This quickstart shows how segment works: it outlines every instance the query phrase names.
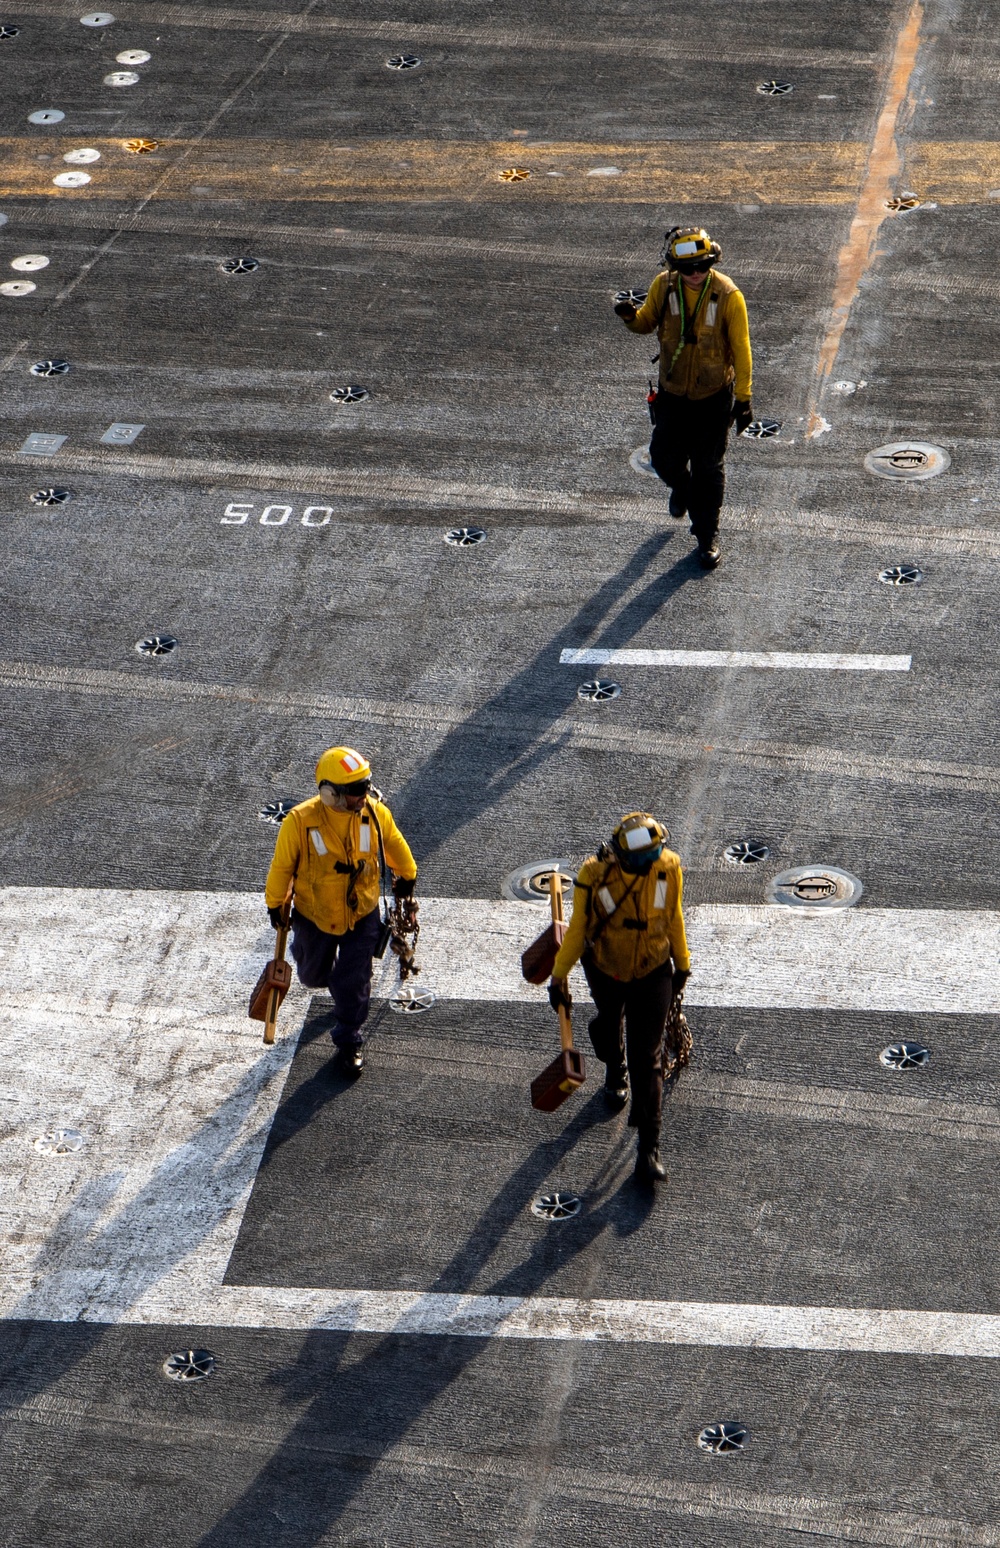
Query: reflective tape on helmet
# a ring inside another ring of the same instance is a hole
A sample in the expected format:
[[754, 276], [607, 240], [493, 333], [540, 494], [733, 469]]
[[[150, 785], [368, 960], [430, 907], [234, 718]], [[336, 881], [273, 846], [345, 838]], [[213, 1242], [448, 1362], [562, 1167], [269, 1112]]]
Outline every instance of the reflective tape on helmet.
[[666, 908], [667, 890], [667, 882], [663, 879], [658, 879], [656, 885], [654, 903], [654, 908], [659, 910]]
[[322, 837], [318, 829], [309, 828], [309, 837], [318, 855], [325, 856], [328, 852]]
[[597, 897], [602, 907], [608, 915], [613, 913], [617, 905], [607, 886], [603, 886], [598, 889]]
[[647, 827], [636, 827], [624, 833], [625, 846], [631, 851], [648, 847], [656, 842], [656, 837]]
[[348, 749], [340, 759], [341, 766], [349, 773], [355, 773], [365, 766], [365, 760], [358, 754]]
[[675, 243], [673, 249], [675, 257], [683, 257], [697, 255], [700, 249], [700, 244], [695, 240], [688, 240]]

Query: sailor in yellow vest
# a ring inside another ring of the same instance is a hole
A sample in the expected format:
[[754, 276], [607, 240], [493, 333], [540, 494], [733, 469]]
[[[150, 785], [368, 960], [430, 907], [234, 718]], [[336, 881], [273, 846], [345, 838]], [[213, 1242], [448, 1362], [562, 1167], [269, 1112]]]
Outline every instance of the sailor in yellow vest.
[[655, 472], [670, 488], [669, 511], [676, 519], [689, 515], [702, 567], [713, 570], [722, 558], [718, 542], [719, 520], [724, 494], [724, 459], [730, 423], [741, 433], [752, 421], [752, 360], [745, 298], [732, 280], [715, 268], [722, 250], [702, 228], [675, 228], [666, 235], [662, 260], [666, 267], [654, 279], [641, 309], [620, 301], [614, 309], [631, 331], [642, 334], [659, 333], [659, 385], [650, 410], [654, 422], [649, 455]]
[[345, 1072], [358, 1076], [364, 1067], [363, 1028], [369, 1009], [373, 957], [379, 943], [381, 924], [379, 905], [382, 857], [394, 874], [393, 891], [407, 921], [415, 922], [418, 905], [412, 894], [418, 867], [388, 808], [371, 789], [371, 766], [365, 757], [353, 749], [339, 745], [323, 753], [315, 769], [319, 795], [294, 807], [281, 824], [265, 887], [265, 901], [273, 927], [280, 925], [280, 910], [294, 882], [290, 952], [305, 987], [330, 989], [336, 1020], [330, 1032]]
[[637, 1179], [646, 1183], [666, 1178], [659, 1152], [663, 1076], [662, 1047], [666, 1022], [673, 997], [682, 991], [691, 968], [682, 912], [682, 879], [678, 855], [666, 848], [667, 830], [648, 813], [634, 812], [624, 817], [607, 845], [585, 861], [576, 878], [572, 917], [553, 969], [548, 998], [554, 1009], [572, 1004], [567, 975], [580, 959], [597, 1012], [588, 1029], [596, 1056], [606, 1065], [605, 1094], [610, 1106], [621, 1110], [632, 1095], [629, 1123], [638, 1129]]

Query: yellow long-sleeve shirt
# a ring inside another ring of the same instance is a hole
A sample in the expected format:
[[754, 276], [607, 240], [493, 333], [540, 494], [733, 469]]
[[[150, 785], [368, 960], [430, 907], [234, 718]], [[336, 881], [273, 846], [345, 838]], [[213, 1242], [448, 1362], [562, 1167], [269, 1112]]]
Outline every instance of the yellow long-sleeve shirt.
[[[724, 359], [734, 375], [734, 392], [737, 400], [748, 401], [752, 394], [752, 357], [745, 297], [727, 276], [712, 271], [709, 277], [710, 295], [713, 278], [723, 282], [718, 300], [718, 323]], [[671, 312], [670, 291], [677, 288], [678, 278], [676, 271], [665, 270], [657, 274], [650, 287], [646, 300], [633, 319], [623, 319], [629, 330], [642, 335], [657, 331], [663, 346], [660, 359], [661, 386], [673, 352], [673, 343], [668, 349], [663, 337], [672, 327], [678, 332], [679, 316]], [[698, 346], [688, 348], [676, 363], [673, 389], [688, 387], [697, 369]], [[692, 287], [684, 283], [685, 313], [690, 319], [697, 305], [701, 286]], [[708, 307], [704, 306], [695, 328], [699, 335], [708, 317]], [[693, 396], [703, 396], [695, 389]]]
[[408, 880], [416, 877], [417, 867], [410, 850], [386, 805], [370, 799], [360, 813], [342, 812], [331, 809], [317, 796], [294, 807], [281, 824], [266, 882], [265, 899], [268, 908], [284, 903], [290, 882], [295, 878], [294, 906], [322, 930], [335, 935], [343, 934], [377, 906], [380, 887], [378, 836], [371, 818], [372, 811], [381, 831], [387, 865], [393, 873]]
[[553, 977], [565, 978], [587, 948], [588, 935], [594, 940], [593, 959], [599, 969], [620, 982], [643, 977], [671, 957], [677, 970], [690, 971], [690, 961], [682, 910], [682, 877], [678, 855], [665, 849], [647, 875], [637, 878], [594, 856], [585, 861], [575, 881], [572, 916], [553, 968]]

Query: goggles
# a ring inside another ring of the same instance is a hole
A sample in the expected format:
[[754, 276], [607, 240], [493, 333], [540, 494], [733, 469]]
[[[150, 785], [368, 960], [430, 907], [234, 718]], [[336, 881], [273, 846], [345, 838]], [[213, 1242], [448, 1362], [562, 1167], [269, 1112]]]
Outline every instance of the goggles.
[[348, 797], [361, 796], [367, 795], [372, 785], [371, 776], [345, 784], [335, 784], [331, 781], [325, 780], [321, 782], [319, 787], [321, 794], [325, 788]]

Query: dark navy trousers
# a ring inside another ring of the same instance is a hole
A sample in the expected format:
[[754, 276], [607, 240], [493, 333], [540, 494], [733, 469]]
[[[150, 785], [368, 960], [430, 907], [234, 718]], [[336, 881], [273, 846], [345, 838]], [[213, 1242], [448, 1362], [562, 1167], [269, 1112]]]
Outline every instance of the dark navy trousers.
[[364, 1040], [362, 1030], [369, 1013], [373, 957], [380, 931], [380, 915], [377, 907], [343, 935], [328, 934], [296, 910], [292, 910], [292, 935], [289, 949], [303, 986], [314, 989], [328, 988], [332, 998], [336, 1019], [331, 1031], [333, 1042], [340, 1048], [360, 1047]]
[[649, 450], [651, 466], [688, 510], [692, 531], [702, 549], [710, 548], [717, 539], [725, 486], [724, 461], [733, 403], [732, 389], [727, 387], [707, 399], [695, 401], [659, 390], [653, 405], [655, 420]]

